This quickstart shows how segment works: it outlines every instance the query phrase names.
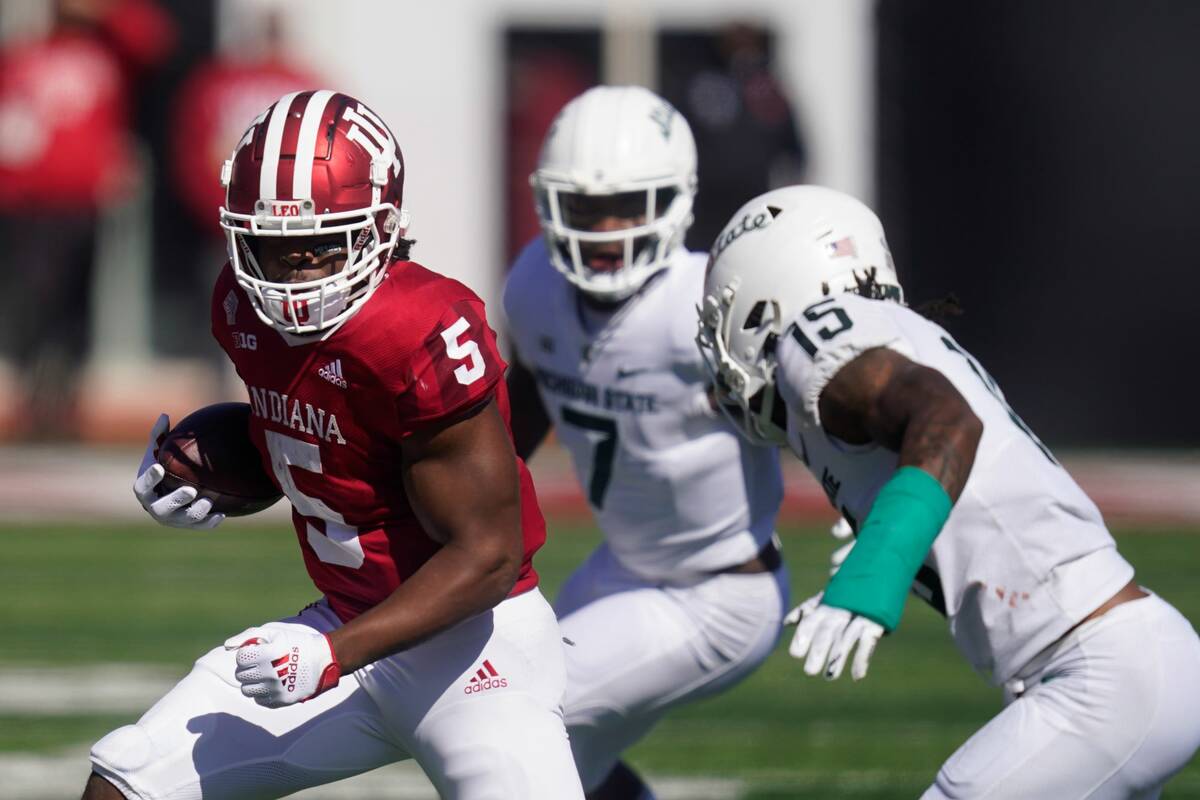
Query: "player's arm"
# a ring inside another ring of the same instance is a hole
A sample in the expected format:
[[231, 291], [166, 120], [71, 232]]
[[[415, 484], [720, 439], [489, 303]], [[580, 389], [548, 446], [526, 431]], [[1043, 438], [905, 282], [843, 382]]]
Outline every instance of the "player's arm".
[[800, 622], [790, 648], [791, 655], [805, 659], [805, 671], [832, 679], [840, 675], [853, 649], [857, 648], [851, 675], [857, 680], [865, 676], [869, 659], [881, 634], [897, 628], [911, 583], [967, 482], [984, 427], [967, 402], [944, 375], [885, 347], [867, 350], [839, 369], [823, 390], [817, 403], [822, 427], [833, 436], [853, 444], [876, 443], [899, 453], [899, 468], [881, 490], [858, 532], [857, 542], [824, 591], [792, 612], [788, 619]]
[[936, 480], [953, 502], [959, 497], [968, 478], [983, 429], [981, 422], [955, 387], [940, 372], [918, 364], [889, 348], [874, 348], [863, 353], [839, 370], [822, 392], [819, 401], [820, 419], [825, 430], [843, 441], [854, 444], [873, 442], [899, 453], [899, 466], [920, 469]]
[[510, 422], [516, 454], [526, 461], [546, 437], [551, 427], [551, 422], [538, 390], [535, 376], [519, 359], [514, 353], [506, 378], [508, 393], [511, 407]]
[[[211, 500], [204, 498], [197, 499], [198, 491], [194, 486], [183, 485], [160, 496], [158, 487], [165, 475], [165, 469], [157, 460], [159, 446], [171, 428], [168, 416], [162, 413], [151, 429], [147, 447], [133, 484], [133, 491], [140, 504], [154, 520], [165, 526], [197, 530], [215, 528], [226, 516], [221, 513], [213, 513]], [[220, 347], [229, 355], [232, 346], [229, 337], [229, 326], [224, 300], [235, 287], [230, 269], [227, 264], [215, 284], [210, 304], [211, 333]]]
[[426, 532], [443, 546], [385, 600], [326, 636], [305, 626], [277, 624], [269, 628], [251, 628], [225, 641], [226, 650], [236, 650], [237, 677], [243, 694], [266, 706], [277, 707], [307, 700], [337, 685], [341, 676], [379, 659], [413, 646], [462, 621], [498, 605], [516, 584], [523, 556], [519, 476], [504, 421], [493, 399], [471, 412], [409, 436], [402, 444], [402, 476], [410, 503]]
[[387, 599], [330, 635], [331, 646], [344, 673], [416, 644], [468, 618], [492, 608], [506, 598], [516, 582], [523, 557], [519, 476], [504, 421], [493, 399], [476, 413], [408, 437], [403, 443], [403, 479], [410, 502], [426, 532], [443, 546]]

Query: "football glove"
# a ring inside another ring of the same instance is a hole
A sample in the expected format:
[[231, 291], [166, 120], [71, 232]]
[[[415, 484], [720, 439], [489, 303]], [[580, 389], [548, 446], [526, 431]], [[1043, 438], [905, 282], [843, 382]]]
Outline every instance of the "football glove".
[[881, 625], [847, 610], [821, 604], [823, 593], [818, 593], [790, 612], [784, 620], [784, 624], [797, 624], [797, 628], [789, 648], [789, 653], [793, 658], [804, 659], [804, 672], [812, 677], [822, 673], [827, 680], [835, 680], [840, 676], [852, 651], [857, 646], [851, 669], [851, 677], [856, 681], [866, 677], [870, 658], [884, 630]]
[[832, 577], [837, 572], [855, 545], [854, 530], [844, 518], [839, 518], [831, 528], [830, 533], [836, 540], [846, 542], [832, 553], [830, 561], [831, 567], [829, 573]]
[[161, 497], [155, 489], [165, 474], [165, 469], [157, 461], [158, 448], [170, 427], [168, 415], [162, 413], [152, 428], [146, 450], [133, 485], [133, 492], [144, 509], [160, 524], [171, 527], [189, 529], [213, 529], [225, 519], [224, 513], [211, 513], [212, 501], [206, 498], [196, 500], [197, 490], [192, 486], [183, 486]]
[[224, 645], [226, 650], [236, 650], [236, 679], [241, 685], [241, 693], [263, 706], [277, 708], [308, 700], [338, 685], [341, 675], [341, 668], [335, 657], [328, 637], [304, 625], [281, 623], [266, 627], [252, 627], [227, 640]]

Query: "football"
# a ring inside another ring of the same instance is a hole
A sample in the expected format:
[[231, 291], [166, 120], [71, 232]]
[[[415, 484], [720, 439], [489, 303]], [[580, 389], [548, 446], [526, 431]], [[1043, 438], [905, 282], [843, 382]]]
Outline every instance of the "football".
[[228, 402], [206, 406], [188, 415], [168, 432], [159, 446], [156, 460], [165, 468], [165, 475], [156, 488], [161, 497], [185, 484], [199, 489], [197, 497], [211, 499], [212, 510], [231, 516], [245, 516], [268, 508], [282, 497], [281, 491], [264, 468], [260, 455], [249, 435], [250, 406], [245, 403]]

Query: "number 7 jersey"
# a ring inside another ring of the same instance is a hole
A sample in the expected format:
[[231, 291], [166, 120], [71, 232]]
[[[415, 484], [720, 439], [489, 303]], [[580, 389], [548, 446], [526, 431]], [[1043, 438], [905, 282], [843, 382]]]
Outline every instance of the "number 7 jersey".
[[788, 408], [788, 442], [822, 486], [833, 505], [855, 526], [864, 519], [881, 487], [897, 469], [898, 454], [877, 445], [849, 445], [827, 434], [820, 425], [818, 402], [822, 391], [840, 368], [868, 349], [885, 346], [944, 375], [959, 391], [985, 426], [969, 479], [917, 577], [913, 589], [948, 617], [956, 644], [975, 668], [1001, 684], [1131, 580], [1134, 569], [1119, 555], [1097, 508], [1016, 414], [985, 369], [943, 329], [898, 303], [845, 294], [824, 299], [799, 314], [778, 341], [776, 384]]
[[541, 236], [525, 247], [513, 266], [505, 288], [505, 306], [518, 357], [536, 378], [540, 396], [560, 440], [570, 453], [579, 480], [611, 552], [626, 569], [647, 579], [687, 579], [751, 560], [771, 537], [782, 492], [777, 452], [745, 443], [707, 403], [705, 370], [695, 344], [695, 307], [702, 295], [706, 256], [677, 251], [670, 264], [593, 331], [585, 326], [577, 290], [551, 265]]
[[[293, 505], [293, 520], [309, 575], [344, 622], [384, 600], [440, 548], [418, 523], [405, 492], [401, 471], [401, 444], [405, 438], [426, 425], [461, 414], [495, 397], [507, 426], [509, 413], [502, 361], [481, 300], [460, 283], [411, 262], [396, 262], [366, 305], [326, 339], [287, 336], [261, 322], [227, 264], [216, 282], [212, 305], [212, 331], [246, 385], [252, 410], [250, 432], [267, 468]], [[545, 540], [545, 528], [529, 473], [518, 458], [525, 553], [514, 596], [538, 583], [530, 558]], [[470, 486], [463, 486], [464, 501], [469, 500]]]

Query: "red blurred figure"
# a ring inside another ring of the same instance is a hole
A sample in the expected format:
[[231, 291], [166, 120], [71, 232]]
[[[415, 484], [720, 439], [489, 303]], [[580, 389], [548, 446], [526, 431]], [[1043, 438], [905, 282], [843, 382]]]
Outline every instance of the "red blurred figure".
[[570, 100], [594, 84], [594, 80], [580, 60], [567, 53], [548, 50], [520, 57], [512, 62], [510, 76], [511, 96], [508, 121], [510, 147], [507, 174], [507, 205], [508, 215], [507, 246], [509, 263], [531, 238], [541, 233], [528, 178], [536, 168], [543, 138], [561, 108]]
[[[170, 144], [172, 173], [176, 191], [200, 229], [216, 237], [221, 231], [215, 224], [218, 209], [226, 200], [218, 178], [222, 164], [230, 155], [246, 127], [260, 111], [282, 96], [293, 91], [319, 86], [323, 83], [306, 70], [288, 62], [283, 52], [280, 22], [278, 14], [270, 14], [265, 21], [264, 42], [250, 43], [244, 49], [257, 50], [262, 54], [248, 57], [220, 54], [197, 66], [181, 87], [173, 108]], [[212, 278], [206, 274], [203, 281], [207, 284]]]
[[16, 43], [0, 53], [0, 212], [93, 211], [113, 198], [130, 166], [128, 121], [130, 81], [144, 70], [162, 62], [173, 47], [174, 23], [150, 0], [59, 0], [54, 29], [44, 39]]
[[90, 288], [98, 212], [120, 198], [123, 189], [134, 181], [129, 111], [132, 82], [147, 69], [159, 65], [174, 47], [175, 29], [169, 17], [151, 0], [58, 0], [52, 30], [43, 38], [14, 43], [0, 52], [0, 235], [11, 263], [21, 267], [10, 272], [8, 289], [0, 300], [0, 342], [17, 370], [26, 399], [12, 423], [18, 432], [36, 435], [59, 435], [70, 431], [74, 378], [87, 344]]

